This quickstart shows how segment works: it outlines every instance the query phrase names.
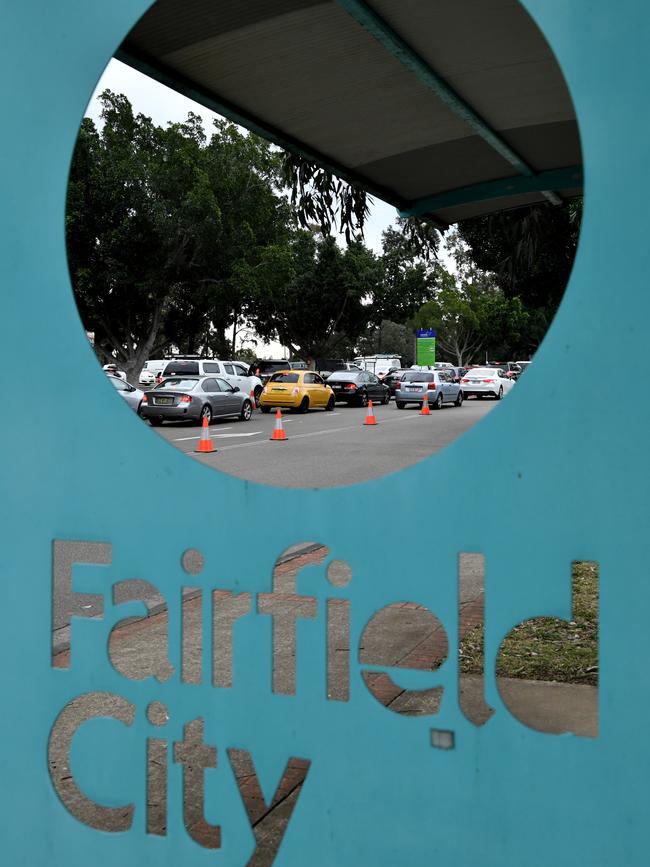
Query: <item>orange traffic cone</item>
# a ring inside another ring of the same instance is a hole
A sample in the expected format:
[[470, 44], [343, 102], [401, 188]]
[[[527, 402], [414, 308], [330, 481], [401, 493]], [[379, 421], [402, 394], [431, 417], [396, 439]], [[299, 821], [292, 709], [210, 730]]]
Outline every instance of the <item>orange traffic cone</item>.
[[203, 453], [210, 453], [218, 451], [213, 447], [209, 432], [209, 426], [207, 417], [205, 415], [203, 419], [201, 435], [197, 448], [194, 452]]
[[275, 425], [272, 436], [270, 439], [272, 441], [286, 441], [287, 437], [283, 427], [281, 411], [278, 407], [276, 415], [276, 420]]
[[419, 415], [429, 415], [431, 414], [428, 402], [428, 395], [425, 390], [424, 397], [422, 407]]
[[377, 425], [378, 423], [374, 415], [373, 407], [371, 399], [368, 402], [368, 411], [363, 425]]
[[257, 407], [257, 406], [255, 398], [254, 390], [251, 390], [249, 394], [249, 398], [251, 402], [253, 412]]

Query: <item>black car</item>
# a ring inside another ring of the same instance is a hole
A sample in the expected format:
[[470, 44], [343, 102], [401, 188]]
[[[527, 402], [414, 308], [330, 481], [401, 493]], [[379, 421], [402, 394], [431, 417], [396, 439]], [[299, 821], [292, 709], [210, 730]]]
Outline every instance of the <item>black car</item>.
[[296, 369], [301, 370], [307, 369], [307, 363], [297, 360], [292, 361], [282, 360], [268, 360], [258, 359], [249, 367], [249, 376], [255, 375], [261, 379], [263, 384], [267, 382], [273, 374], [279, 371]]
[[333, 391], [337, 402], [345, 402], [349, 405], [367, 406], [370, 399], [375, 403], [388, 404], [390, 400], [390, 388], [380, 381], [376, 375], [368, 371], [345, 370], [332, 373], [326, 381]]
[[404, 374], [410, 372], [410, 369], [406, 368], [391, 370], [383, 379], [383, 383], [389, 387], [391, 397], [395, 397], [396, 383], [401, 380]]

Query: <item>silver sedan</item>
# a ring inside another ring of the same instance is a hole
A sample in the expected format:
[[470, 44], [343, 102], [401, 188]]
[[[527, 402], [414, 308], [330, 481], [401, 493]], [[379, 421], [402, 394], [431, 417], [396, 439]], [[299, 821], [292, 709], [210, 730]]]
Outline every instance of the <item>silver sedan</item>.
[[140, 414], [149, 421], [152, 426], [160, 426], [165, 421], [192, 421], [201, 423], [205, 417], [209, 423], [215, 418], [238, 416], [243, 421], [248, 421], [252, 417], [253, 407], [250, 398], [236, 386], [232, 386], [226, 381], [217, 377], [184, 376], [180, 375], [166, 378], [152, 390], [148, 390], [143, 396]]
[[135, 412], [139, 412], [144, 392], [132, 386], [123, 379], [117, 376], [109, 374], [107, 377], [115, 389], [126, 402]]

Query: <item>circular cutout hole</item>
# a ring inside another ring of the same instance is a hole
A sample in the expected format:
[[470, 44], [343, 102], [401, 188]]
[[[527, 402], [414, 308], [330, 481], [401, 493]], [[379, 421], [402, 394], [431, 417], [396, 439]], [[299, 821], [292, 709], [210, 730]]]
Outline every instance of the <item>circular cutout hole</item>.
[[[553, 51], [523, 8], [510, 6], [494, 27], [492, 4], [413, 4], [379, 27], [342, 13], [325, 26], [311, 7], [288, 3], [284, 28], [277, 28], [277, 11], [258, 15], [247, 5], [226, 18], [218, 6], [201, 16], [179, 16], [181, 4], [155, 3], [125, 40], [118, 56], [182, 90], [192, 81], [208, 105], [249, 126], [253, 134], [219, 116], [209, 130], [205, 104], [187, 115], [187, 103], [172, 123], [147, 117], [147, 105], [111, 90], [92, 103], [81, 128], [70, 176], [67, 212], [69, 265], [82, 319], [111, 385], [151, 431], [205, 466], [245, 479], [285, 487], [328, 487], [365, 481], [417, 463], [450, 443], [515, 391], [561, 300], [577, 247], [581, 210], [581, 153], [575, 112]], [[354, 177], [413, 217], [388, 226], [377, 248], [325, 232], [336, 211], [350, 235], [358, 226], [365, 199], [344, 182]], [[340, 184], [307, 158], [317, 154], [345, 179]], [[120, 69], [120, 90], [142, 73]], [[286, 158], [278, 145], [297, 145], [302, 156]], [[317, 79], [315, 70], [336, 67], [338, 77]], [[352, 57], [342, 50], [340, 35], [356, 47]], [[265, 64], [241, 60], [257, 57], [263, 43]], [[233, 52], [234, 31], [247, 43]], [[162, 85], [150, 80], [150, 99]], [[395, 52], [394, 38], [409, 50]]]

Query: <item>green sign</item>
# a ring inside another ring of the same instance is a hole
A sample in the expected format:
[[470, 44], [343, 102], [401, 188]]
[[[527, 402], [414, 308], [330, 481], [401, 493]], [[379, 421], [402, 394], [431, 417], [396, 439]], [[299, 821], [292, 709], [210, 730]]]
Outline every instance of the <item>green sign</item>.
[[416, 365], [429, 366], [434, 365], [436, 358], [436, 337], [418, 337], [416, 340]]

